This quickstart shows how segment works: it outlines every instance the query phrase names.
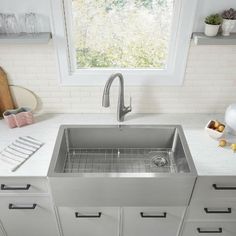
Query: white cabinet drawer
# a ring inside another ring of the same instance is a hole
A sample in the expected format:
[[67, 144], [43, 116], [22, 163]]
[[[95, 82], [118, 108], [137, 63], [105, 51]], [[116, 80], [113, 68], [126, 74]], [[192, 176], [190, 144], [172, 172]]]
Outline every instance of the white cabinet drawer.
[[58, 229], [53, 211], [51, 206], [50, 199], [46, 197], [24, 197], [16, 196], [18, 197], [0, 196], [0, 218], [2, 222], [4, 228], [8, 236], [32, 236], [30, 235], [38, 236], [47, 235], [54, 236], [58, 236]]
[[5, 236], [5, 234], [3, 232], [2, 226], [0, 226], [0, 236]]
[[222, 199], [218, 200], [212, 199], [212, 201], [208, 200], [208, 201], [201, 200], [203, 201], [199, 202], [198, 201], [199, 205], [190, 205], [187, 215], [187, 219], [191, 221], [192, 220], [235, 220], [236, 222], [236, 199], [235, 201], [231, 201]]
[[0, 192], [1, 194], [14, 193], [44, 193], [48, 192], [47, 178], [30, 178], [18, 177], [20, 178], [12, 177], [10, 178], [0, 178]]
[[122, 222], [123, 228], [123, 236], [174, 236], [178, 235], [183, 216], [185, 211], [185, 207], [124, 207], [123, 210], [123, 218]]
[[192, 196], [191, 204], [192, 204], [196, 202], [201, 201], [201, 199], [210, 199], [208, 200], [223, 198], [228, 198], [235, 199], [236, 201], [236, 176], [223, 176], [225, 177], [220, 176], [208, 177], [204, 177], [200, 176], [197, 180], [194, 190], [193, 197]]
[[59, 207], [58, 210], [64, 236], [119, 236], [119, 221], [120, 213], [119, 208], [99, 207]]
[[213, 222], [189, 222], [184, 225], [182, 236], [227, 236], [235, 236], [236, 234], [236, 228], [235, 224], [236, 222], [221, 222], [217, 223]]

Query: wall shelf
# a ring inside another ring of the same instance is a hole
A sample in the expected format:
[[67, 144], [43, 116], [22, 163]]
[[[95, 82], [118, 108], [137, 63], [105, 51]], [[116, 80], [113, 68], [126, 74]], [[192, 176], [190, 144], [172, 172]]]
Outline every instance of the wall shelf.
[[13, 34], [15, 33], [9, 34], [4, 34], [0, 33], [0, 44], [44, 44], [48, 43], [52, 36], [50, 32], [44, 32], [35, 34], [29, 33], [23, 33]]
[[226, 36], [218, 35], [214, 37], [209, 37], [207, 36], [203, 33], [193, 33], [192, 37], [195, 44], [198, 45], [236, 45], [236, 33], [231, 33], [231, 35], [230, 36]]

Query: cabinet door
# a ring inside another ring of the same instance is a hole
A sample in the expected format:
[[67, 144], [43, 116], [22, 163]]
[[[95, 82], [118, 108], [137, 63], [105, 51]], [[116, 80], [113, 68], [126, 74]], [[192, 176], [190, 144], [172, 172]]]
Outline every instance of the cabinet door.
[[29, 178], [23, 177], [13, 178], [5, 177], [1, 177], [0, 180], [0, 194], [11, 194], [13, 193], [18, 194], [25, 193], [23, 194], [34, 193], [47, 193], [48, 191], [47, 179], [45, 178]]
[[58, 236], [58, 230], [55, 217], [51, 206], [50, 205], [50, 199], [46, 197], [29, 197], [13, 196], [15, 197], [7, 196], [1, 197], [0, 198], [0, 218], [7, 235], [8, 236], [41, 236], [43, 235]]
[[102, 208], [96, 207], [89, 208], [85, 207], [80, 208], [80, 207], [76, 208], [70, 207], [59, 207], [58, 212], [59, 210], [59, 215], [62, 227], [63, 235], [66, 236], [119, 236], [119, 208], [115, 208], [103, 207]]
[[235, 199], [234, 201], [227, 199], [218, 199], [220, 200], [210, 199], [212, 200], [207, 199], [207, 200], [198, 201], [199, 205], [190, 205], [188, 209], [188, 213], [186, 215], [186, 221], [206, 221], [210, 220], [219, 221], [236, 221], [236, 203]]
[[125, 207], [123, 210], [123, 236], [178, 236], [179, 231], [185, 210], [185, 207], [154, 207], [156, 208], [145, 207], [141, 208]]
[[5, 235], [4, 231], [1, 224], [0, 226], [0, 236], [5, 236]]
[[212, 177], [206, 176], [201, 176], [197, 178], [196, 186], [195, 184], [193, 195], [191, 201], [191, 205], [195, 204], [199, 204], [199, 202], [203, 200], [201, 199], [208, 200], [217, 200], [223, 199], [223, 202], [225, 199], [236, 200], [236, 176], [223, 176], [225, 177], [219, 176], [210, 176]]
[[222, 236], [234, 236], [236, 235], [236, 231], [235, 222], [189, 222], [185, 224], [183, 231], [182, 236], [213, 236], [217, 235]]

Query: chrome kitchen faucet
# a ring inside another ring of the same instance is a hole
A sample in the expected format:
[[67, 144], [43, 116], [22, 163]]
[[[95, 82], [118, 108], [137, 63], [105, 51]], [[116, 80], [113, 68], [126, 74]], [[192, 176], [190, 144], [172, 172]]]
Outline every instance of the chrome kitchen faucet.
[[110, 105], [110, 89], [111, 85], [115, 78], [119, 78], [120, 85], [119, 90], [118, 104], [117, 109], [117, 120], [120, 122], [124, 121], [124, 117], [127, 113], [131, 112], [132, 108], [131, 103], [131, 97], [130, 100], [130, 104], [127, 108], [124, 104], [124, 79], [122, 74], [120, 73], [116, 73], [111, 75], [106, 83], [103, 94], [102, 105], [104, 107], [109, 107]]

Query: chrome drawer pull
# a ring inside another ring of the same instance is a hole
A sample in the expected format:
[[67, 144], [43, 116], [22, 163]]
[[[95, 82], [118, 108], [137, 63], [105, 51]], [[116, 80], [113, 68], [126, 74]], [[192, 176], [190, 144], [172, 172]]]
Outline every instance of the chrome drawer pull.
[[99, 213], [95, 214], [91, 215], [93, 214], [89, 215], [91, 214], [86, 215], [78, 212], [75, 212], [75, 217], [78, 218], [100, 218], [102, 214], [102, 212], [97, 212]]
[[165, 212], [161, 213], [163, 214], [156, 215], [152, 215], [147, 213], [141, 212], [140, 213], [141, 217], [144, 218], [166, 218], [167, 217], [167, 213]]
[[30, 190], [28, 189], [32, 186], [29, 184], [28, 184], [25, 186], [20, 187], [19, 185], [19, 187], [13, 186], [12, 187], [10, 186], [4, 185], [6, 184], [1, 184], [1, 190]]
[[214, 184], [212, 185], [215, 190], [236, 190], [236, 187], [232, 186], [233, 187], [227, 186], [229, 187], [221, 187], [216, 184]]
[[202, 230], [201, 228], [197, 228], [198, 233], [206, 233], [204, 234], [211, 233], [222, 233], [223, 231], [221, 227], [216, 230], [208, 230], [210, 231], [206, 230]]
[[22, 203], [22, 206], [18, 206], [14, 204], [10, 203], [9, 205], [9, 209], [12, 210], [32, 210], [36, 208], [37, 204], [33, 204], [29, 206], [24, 205], [26, 206], [24, 206]]
[[227, 208], [227, 210], [209, 210], [208, 208], [204, 208], [204, 211], [208, 214], [231, 214], [232, 213], [232, 209], [231, 208]]

